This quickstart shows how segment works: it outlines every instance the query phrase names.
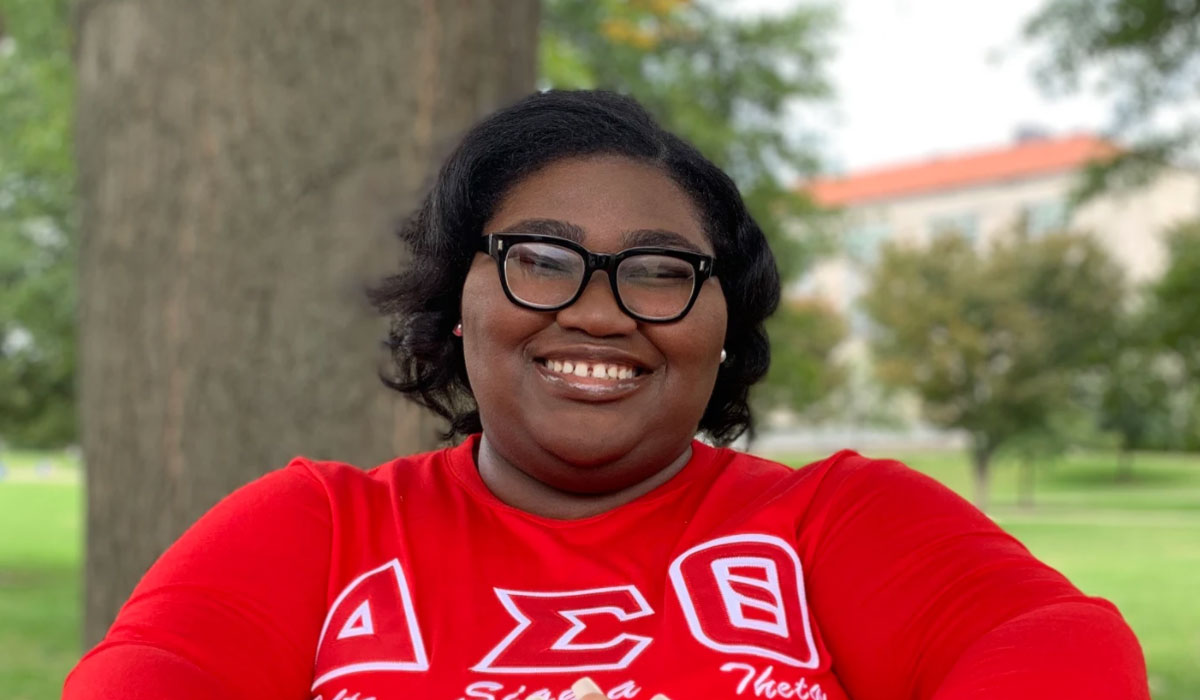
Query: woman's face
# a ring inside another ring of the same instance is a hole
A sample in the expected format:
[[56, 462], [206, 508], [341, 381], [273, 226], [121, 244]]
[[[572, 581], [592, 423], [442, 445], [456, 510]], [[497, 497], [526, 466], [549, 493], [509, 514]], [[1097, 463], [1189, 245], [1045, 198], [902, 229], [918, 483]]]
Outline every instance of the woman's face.
[[[726, 327], [726, 304], [717, 279], [706, 280], [693, 307], [683, 319], [665, 324], [647, 324], [631, 318], [617, 307], [606, 272], [595, 273], [574, 305], [556, 312], [541, 312], [518, 307], [505, 297], [494, 259], [478, 253], [465, 280], [462, 305], [463, 341], [467, 371], [488, 441], [501, 456], [530, 476], [558, 489], [582, 493], [602, 493], [625, 488], [648, 478], [677, 458], [688, 446], [706, 406], [716, 378]], [[658, 169], [620, 156], [565, 159], [551, 164], [515, 184], [484, 227], [484, 233], [535, 233], [575, 238], [592, 252], [612, 254], [631, 247], [655, 245], [714, 254], [689, 195]], [[581, 378], [561, 371], [566, 362], [614, 364], [639, 371], [632, 379]]]

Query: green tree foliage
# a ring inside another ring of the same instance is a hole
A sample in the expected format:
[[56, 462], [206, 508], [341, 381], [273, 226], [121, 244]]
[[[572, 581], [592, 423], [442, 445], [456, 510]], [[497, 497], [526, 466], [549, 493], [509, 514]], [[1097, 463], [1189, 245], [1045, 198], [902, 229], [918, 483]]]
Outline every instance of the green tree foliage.
[[1116, 350], [1103, 372], [1102, 392], [1097, 403], [1099, 428], [1115, 435], [1117, 440], [1119, 479], [1128, 481], [1132, 476], [1134, 450], [1152, 447], [1168, 447], [1172, 441], [1169, 433], [1172, 426], [1170, 368], [1165, 366], [1159, 353], [1140, 338], [1126, 338]]
[[1114, 186], [1142, 183], [1169, 161], [1175, 160], [1200, 141], [1200, 123], [1186, 117], [1173, 127], [1155, 130], [1147, 127], [1168, 110], [1181, 107], [1200, 96], [1200, 3], [1193, 0], [1050, 0], [1025, 26], [1026, 37], [1044, 49], [1037, 75], [1050, 91], [1075, 92], [1092, 84], [1115, 100], [1114, 130], [1134, 139], [1134, 146], [1111, 162], [1099, 163], [1087, 170], [1082, 196], [1086, 196]]
[[844, 370], [829, 361], [834, 349], [847, 337], [846, 320], [821, 300], [786, 300], [766, 325], [772, 344], [772, 361], [767, 377], [754, 396], [756, 405], [764, 409], [781, 408], [800, 413], [816, 404], [845, 381]]
[[[735, 178], [750, 209], [770, 241], [785, 279], [796, 278], [827, 245], [826, 217], [792, 184], [798, 174], [812, 172], [817, 164], [811, 137], [798, 129], [791, 109], [796, 105], [821, 105], [832, 95], [825, 71], [834, 16], [830, 9], [804, 5], [785, 14], [751, 18], [721, 13], [715, 0], [546, 0], [543, 7], [540, 65], [542, 87], [609, 89], [628, 94], [642, 102], [666, 127], [690, 141]], [[839, 323], [824, 310], [810, 307], [783, 309], [771, 326], [774, 353], [772, 371], [761, 393], [763, 402], [800, 409], [830, 389], [838, 375], [826, 368]], [[801, 338], [805, 330], [818, 332], [818, 338]]]
[[1200, 313], [1196, 299], [1200, 299], [1200, 222], [1190, 222], [1178, 226], [1167, 234], [1169, 261], [1163, 276], [1150, 285], [1145, 301], [1122, 312], [1115, 325], [1096, 339], [1107, 347], [1107, 361], [1098, 368], [1089, 387], [1098, 420], [1097, 427], [1113, 436], [1118, 454], [1118, 479], [1132, 479], [1134, 451], [1150, 449], [1193, 449], [1200, 440], [1195, 412], [1200, 371]]
[[35, 446], [58, 446], [75, 439], [74, 398], [74, 313], [75, 305], [73, 193], [74, 170], [71, 150], [72, 78], [69, 49], [68, 0], [0, 0], [0, 440]]
[[1169, 425], [1172, 433], [1164, 436], [1151, 432], [1151, 445], [1182, 449], [1200, 450], [1200, 221], [1190, 221], [1177, 226], [1167, 234], [1168, 263], [1163, 275], [1151, 286], [1143, 333], [1166, 357], [1160, 363], [1167, 375]]
[[1151, 330], [1168, 350], [1177, 356], [1187, 370], [1193, 381], [1200, 382], [1200, 221], [1193, 221], [1176, 227], [1167, 236], [1168, 264], [1163, 275], [1152, 288], [1150, 319]]
[[978, 505], [985, 506], [990, 464], [996, 450], [1021, 438], [1045, 444], [1045, 432], [1072, 401], [1081, 371], [1104, 362], [1106, 349], [1096, 336], [1113, 324], [1122, 300], [1121, 271], [1093, 241], [1084, 236], [1062, 233], [1035, 238], [1015, 232], [1001, 238], [985, 252], [978, 251], [964, 237], [948, 233], [920, 248], [886, 244], [862, 304], [877, 326], [872, 344], [880, 377], [887, 385], [910, 389], [920, 397], [926, 418], [939, 427], [965, 431], [969, 436]]

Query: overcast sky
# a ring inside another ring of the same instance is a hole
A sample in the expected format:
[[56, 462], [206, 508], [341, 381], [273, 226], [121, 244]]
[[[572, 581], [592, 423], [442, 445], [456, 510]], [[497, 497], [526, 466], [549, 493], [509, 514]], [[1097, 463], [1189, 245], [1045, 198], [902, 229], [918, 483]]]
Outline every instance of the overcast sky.
[[[829, 137], [823, 153], [832, 169], [846, 171], [1008, 143], [1022, 125], [1039, 126], [1058, 134], [1101, 129], [1111, 113], [1100, 100], [1084, 97], [1052, 99], [1041, 96], [1030, 69], [1033, 55], [1020, 38], [1021, 25], [1045, 0], [834, 0], [841, 9], [842, 26], [835, 39], [837, 54], [830, 71], [838, 97], [836, 112], [822, 119], [818, 130]], [[742, 11], [765, 11], [795, 5], [798, 0], [735, 0]]]

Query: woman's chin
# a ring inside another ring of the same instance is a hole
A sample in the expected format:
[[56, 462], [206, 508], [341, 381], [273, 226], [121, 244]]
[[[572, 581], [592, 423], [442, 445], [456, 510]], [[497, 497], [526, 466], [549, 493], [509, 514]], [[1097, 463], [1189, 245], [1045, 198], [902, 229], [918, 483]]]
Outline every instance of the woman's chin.
[[557, 489], [570, 492], [591, 494], [608, 493], [631, 487], [653, 476], [669, 466], [686, 450], [690, 440], [684, 439], [681, 444], [670, 444], [666, 442], [639, 440], [616, 441], [598, 436], [580, 436], [575, 439], [541, 444], [542, 448], [556, 459], [557, 465], [553, 472], [540, 475], [541, 480]]
[[577, 469], [594, 470], [628, 461], [638, 446], [637, 441], [627, 438], [617, 439], [610, 435], [606, 436], [595, 430], [593, 434], [581, 435], [561, 435], [548, 439], [544, 436], [540, 441], [543, 449], [565, 464]]

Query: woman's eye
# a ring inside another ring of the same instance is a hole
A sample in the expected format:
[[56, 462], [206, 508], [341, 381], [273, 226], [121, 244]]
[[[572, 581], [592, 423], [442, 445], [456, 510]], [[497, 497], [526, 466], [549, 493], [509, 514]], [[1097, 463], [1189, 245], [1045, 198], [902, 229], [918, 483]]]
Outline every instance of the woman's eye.
[[524, 254], [519, 257], [519, 261], [522, 266], [536, 272], [543, 273], [550, 273], [565, 272], [569, 271], [569, 266], [566, 261], [547, 256], [531, 254]]
[[690, 268], [682, 268], [675, 266], [649, 265], [628, 266], [624, 273], [624, 277], [629, 280], [639, 282], [662, 283], [679, 282], [689, 280], [692, 275]]

